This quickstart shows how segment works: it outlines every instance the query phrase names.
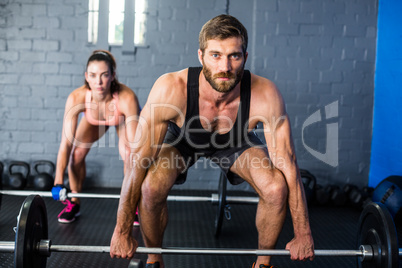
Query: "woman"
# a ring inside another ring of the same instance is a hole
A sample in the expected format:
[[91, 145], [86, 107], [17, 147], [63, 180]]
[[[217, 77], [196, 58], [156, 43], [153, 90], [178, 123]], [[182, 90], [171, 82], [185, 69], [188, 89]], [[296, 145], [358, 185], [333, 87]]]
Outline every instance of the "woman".
[[[69, 183], [72, 194], [81, 192], [86, 173], [85, 158], [94, 142], [101, 138], [110, 126], [115, 126], [117, 134], [119, 138], [119, 152], [124, 162], [124, 171], [126, 166], [126, 162], [129, 158], [130, 150], [129, 144], [134, 141], [134, 136], [138, 117], [140, 110], [138, 100], [136, 96], [132, 90], [123, 84], [119, 83], [116, 76], [116, 63], [114, 57], [107, 51], [101, 50], [97, 50], [92, 53], [87, 62], [85, 76], [85, 84], [72, 92], [69, 96], [66, 102], [61, 142], [58, 154], [55, 177], [55, 185], [63, 185], [63, 177], [66, 168], [68, 165]], [[72, 198], [70, 202], [67, 198], [64, 203], [66, 206], [58, 216], [58, 221], [62, 223], [72, 223], [80, 214], [80, 200], [77, 198]], [[84, 114], [78, 124], [79, 115], [82, 111]]]

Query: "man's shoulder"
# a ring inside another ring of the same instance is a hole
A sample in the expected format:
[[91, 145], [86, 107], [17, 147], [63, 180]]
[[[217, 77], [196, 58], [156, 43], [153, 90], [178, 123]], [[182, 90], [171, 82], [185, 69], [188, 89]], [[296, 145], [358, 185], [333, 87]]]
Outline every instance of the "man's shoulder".
[[269, 79], [265, 77], [258, 75], [254, 73], [250, 72], [251, 77], [251, 81], [252, 85], [257, 85], [255, 84], [262, 86], [275, 86], [275, 84]]
[[256, 94], [270, 94], [280, 94], [274, 82], [267, 78], [251, 73], [251, 90]]
[[252, 111], [257, 114], [261, 113], [265, 115], [267, 114], [274, 115], [280, 115], [284, 113], [284, 104], [282, 96], [280, 92], [274, 83], [270, 80], [264, 77], [258, 75], [252, 74], [251, 77], [251, 100], [252, 106]]
[[153, 91], [157, 92], [159, 94], [174, 94], [172, 95], [178, 94], [182, 94], [185, 90], [186, 92], [187, 84], [188, 68], [179, 71], [166, 73], [159, 77], [155, 83], [154, 86]]
[[187, 69], [178, 70], [180, 71], [170, 72], [166, 73], [160, 76], [158, 80], [161, 79], [163, 79], [169, 81], [173, 81], [171, 82], [178, 80], [187, 80], [187, 76], [189, 68], [185, 68]]
[[148, 98], [148, 103], [161, 103], [174, 105], [179, 107], [184, 106], [187, 99], [187, 79], [188, 69], [184, 69], [176, 72], [165, 73], [156, 80]]

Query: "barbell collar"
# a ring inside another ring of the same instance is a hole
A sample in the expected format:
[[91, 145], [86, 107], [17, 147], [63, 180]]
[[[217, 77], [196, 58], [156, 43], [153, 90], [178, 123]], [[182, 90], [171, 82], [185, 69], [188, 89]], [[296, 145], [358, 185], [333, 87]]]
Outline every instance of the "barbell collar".
[[40, 240], [38, 247], [39, 254], [43, 256], [50, 257], [51, 253], [50, 249], [51, 245], [51, 240], [47, 240], [43, 239], [44, 240]]
[[15, 242], [9, 241], [0, 241], [0, 252], [14, 253], [15, 249]]
[[371, 261], [373, 259], [374, 255], [373, 247], [370, 245], [360, 245], [359, 249], [361, 250], [362, 254], [360, 257], [360, 262], [369, 261]]

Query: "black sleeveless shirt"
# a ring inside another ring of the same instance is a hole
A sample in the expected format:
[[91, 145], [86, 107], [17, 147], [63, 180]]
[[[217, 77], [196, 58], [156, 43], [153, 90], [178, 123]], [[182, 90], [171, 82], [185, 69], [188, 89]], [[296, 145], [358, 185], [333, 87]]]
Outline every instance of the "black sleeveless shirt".
[[180, 140], [184, 140], [194, 151], [205, 153], [207, 155], [212, 152], [217, 150], [236, 147], [241, 147], [249, 134], [248, 129], [250, 105], [251, 87], [251, 76], [249, 71], [245, 70], [241, 81], [240, 100], [237, 116], [232, 128], [226, 133], [222, 134], [205, 130], [201, 123], [199, 113], [199, 77], [202, 67], [191, 67], [188, 69], [187, 92], [187, 106], [185, 120], [182, 127], [180, 128], [174, 123], [169, 123], [169, 131]]

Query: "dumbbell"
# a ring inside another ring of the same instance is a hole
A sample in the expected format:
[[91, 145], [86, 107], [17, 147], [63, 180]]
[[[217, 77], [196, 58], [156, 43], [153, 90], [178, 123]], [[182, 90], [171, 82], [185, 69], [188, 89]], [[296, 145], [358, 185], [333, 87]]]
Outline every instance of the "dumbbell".
[[[53, 162], [46, 160], [38, 160], [40, 161], [36, 161], [33, 163], [33, 167], [36, 173], [33, 180], [33, 187], [38, 190], [43, 191], [47, 191], [51, 190], [54, 183], [54, 179], [52, 174], [54, 174], [55, 168], [55, 166]], [[48, 167], [49, 171], [48, 172], [44, 172], [44, 171], [40, 172], [39, 169], [40, 166], [44, 167], [42, 166]]]
[[319, 205], [327, 205], [342, 206], [346, 204], [347, 200], [347, 196], [343, 189], [336, 185], [328, 185], [324, 187], [320, 185], [318, 185], [315, 192], [316, 196], [316, 200]]
[[[12, 189], [19, 190], [23, 189], [26, 186], [29, 174], [30, 174], [30, 168], [28, 163], [21, 161], [11, 161], [8, 169], [9, 171], [9, 185]], [[13, 171], [13, 167], [20, 167], [20, 169], [22, 169], [25, 174], [18, 172]]]
[[328, 204], [330, 195], [331, 187], [329, 186], [316, 185], [315, 192], [315, 199], [318, 205], [326, 205]]
[[372, 187], [367, 186], [362, 188], [363, 189], [363, 193], [364, 192], [371, 198], [373, 195], [375, 189]]
[[338, 186], [334, 184], [330, 194], [330, 203], [335, 206], [345, 206], [348, 200], [347, 193], [346, 195], [345, 191]]
[[356, 185], [352, 184], [348, 184], [350, 183], [346, 184], [345, 184], [343, 188], [344, 192], [348, 195], [352, 192], [351, 191], [358, 188]]
[[370, 200], [371, 202], [371, 197], [374, 189], [371, 187], [364, 187], [361, 189], [357, 188], [359, 187], [354, 187], [349, 193], [348, 198], [349, 196], [349, 201], [352, 205], [353, 206], [358, 209], [362, 209]]

